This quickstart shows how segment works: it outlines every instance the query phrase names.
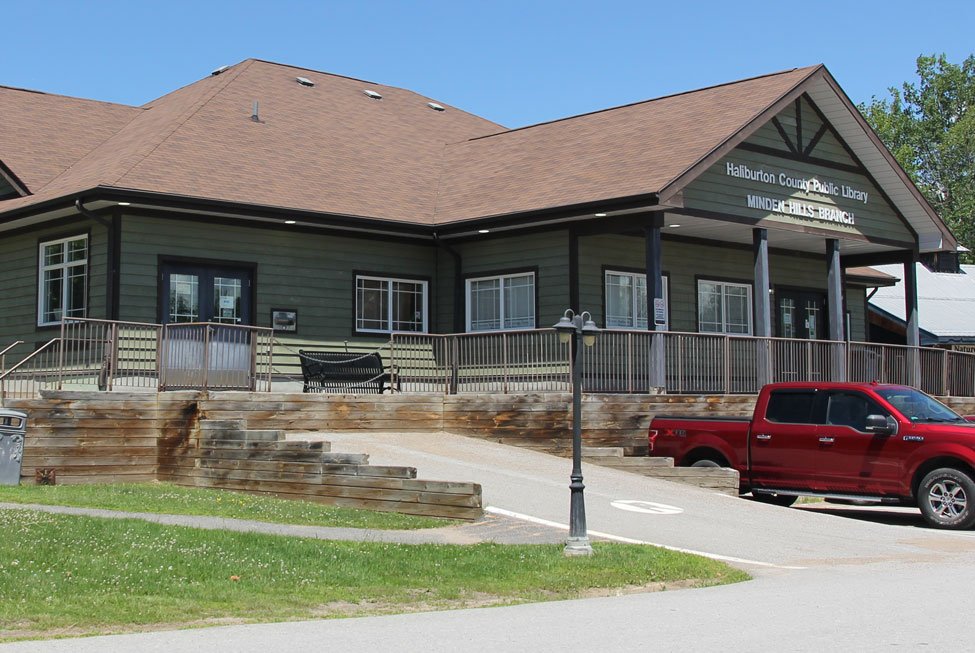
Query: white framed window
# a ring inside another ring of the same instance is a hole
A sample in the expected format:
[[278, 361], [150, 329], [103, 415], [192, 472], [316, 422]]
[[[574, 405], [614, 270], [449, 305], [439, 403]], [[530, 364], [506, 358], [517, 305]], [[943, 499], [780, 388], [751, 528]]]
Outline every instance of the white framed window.
[[[606, 270], [604, 276], [606, 316], [605, 320], [606, 328], [635, 329], [648, 329], [647, 304], [647, 290], [646, 275], [641, 273]], [[662, 293], [665, 307], [669, 306], [668, 297], [668, 277], [662, 276]], [[669, 330], [669, 310], [665, 314], [664, 330]]]
[[747, 335], [752, 334], [752, 287], [748, 284], [706, 280], [698, 280], [698, 331], [705, 333], [719, 333]]
[[39, 243], [38, 296], [38, 326], [58, 324], [64, 317], [85, 317], [87, 308], [88, 282], [88, 235], [82, 235]]
[[362, 332], [388, 333], [393, 332], [425, 332], [429, 329], [427, 325], [428, 305], [428, 282], [419, 280], [356, 275], [356, 330]]
[[536, 324], [535, 307], [535, 272], [529, 272], [468, 279], [466, 283], [466, 310], [467, 328], [468, 332], [528, 328], [534, 328]]

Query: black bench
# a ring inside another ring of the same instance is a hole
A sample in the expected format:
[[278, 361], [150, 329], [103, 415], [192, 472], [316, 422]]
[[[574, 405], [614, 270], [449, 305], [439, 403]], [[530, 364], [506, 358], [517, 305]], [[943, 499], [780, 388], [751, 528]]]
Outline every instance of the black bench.
[[386, 388], [400, 390], [397, 368], [385, 368], [379, 353], [361, 354], [343, 352], [298, 351], [304, 381], [303, 392], [362, 393], [372, 393], [381, 394]]

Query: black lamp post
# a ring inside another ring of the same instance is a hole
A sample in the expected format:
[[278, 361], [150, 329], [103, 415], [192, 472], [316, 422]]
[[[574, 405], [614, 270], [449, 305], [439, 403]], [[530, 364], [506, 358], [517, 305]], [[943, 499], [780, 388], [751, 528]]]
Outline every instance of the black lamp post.
[[585, 510], [583, 477], [581, 467], [581, 395], [583, 356], [581, 347], [592, 347], [599, 332], [588, 311], [578, 315], [571, 309], [567, 309], [555, 327], [561, 343], [566, 344], [574, 337], [572, 357], [573, 427], [573, 466], [570, 478], [570, 533], [563, 552], [566, 556], [593, 555], [587, 532]]

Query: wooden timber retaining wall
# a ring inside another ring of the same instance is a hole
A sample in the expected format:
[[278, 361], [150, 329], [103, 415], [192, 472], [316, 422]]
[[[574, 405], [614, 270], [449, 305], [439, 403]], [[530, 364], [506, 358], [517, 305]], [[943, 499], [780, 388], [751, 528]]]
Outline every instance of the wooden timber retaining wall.
[[[290, 413], [293, 420], [300, 421], [301, 409], [286, 401], [264, 403], [267, 394], [234, 393], [237, 404], [260, 410], [226, 411], [221, 394], [209, 399], [197, 392], [137, 393], [53, 392], [40, 399], [7, 401], [5, 406], [29, 413], [21, 478], [23, 482], [32, 482], [38, 469], [54, 469], [59, 484], [150, 481], [160, 479], [188, 486], [220, 488], [280, 495], [338, 505], [432, 516], [473, 519], [482, 514], [481, 488], [478, 484], [417, 480], [415, 468], [369, 466], [367, 454], [331, 454], [323, 443], [277, 442], [286, 434], [244, 422], [231, 428], [218, 421], [207, 419], [207, 406], [233, 413], [235, 421], [262, 413]], [[214, 426], [222, 436], [213, 438]], [[286, 430], [307, 430], [289, 426]]]
[[[214, 451], [200, 446], [201, 420], [242, 420], [247, 429], [289, 431], [448, 431], [567, 456], [571, 448], [571, 397], [567, 394], [506, 395], [445, 395], [435, 394], [354, 395], [168, 392], [160, 393], [51, 392], [40, 399], [5, 401], [6, 406], [29, 413], [22, 473], [24, 482], [32, 482], [37, 468], [55, 468], [58, 483], [135, 482], [164, 478], [188, 485], [228, 488], [277, 493], [333, 503], [373, 502], [369, 507], [415, 513], [417, 504], [442, 494], [445, 516], [471, 515], [473, 496], [480, 511], [480, 487], [471, 484], [437, 487], [408, 476], [391, 477], [378, 468], [362, 468], [332, 480], [304, 483], [299, 476], [308, 470], [288, 469], [286, 462], [266, 454], [248, 483], [242, 471], [249, 464], [213, 463]], [[583, 396], [584, 444], [590, 447], [622, 447], [627, 455], [646, 454], [646, 430], [654, 414], [750, 416], [755, 396], [608, 395], [594, 394]], [[947, 404], [963, 414], [975, 414], [975, 398], [941, 398]], [[290, 486], [273, 485], [274, 473]], [[432, 493], [421, 501], [422, 492]]]
[[475, 483], [419, 480], [414, 467], [370, 465], [367, 453], [332, 452], [330, 443], [320, 440], [304, 440], [294, 433], [287, 440], [285, 431], [269, 429], [248, 429], [243, 420], [223, 420], [201, 419], [198, 428], [191, 433], [187, 446], [179, 445], [180, 452], [159, 465], [159, 478], [181, 485], [271, 494], [287, 498], [310, 500], [341, 506], [428, 516], [475, 519], [482, 515], [481, 487]]
[[[465, 395], [416, 394], [376, 395], [264, 394], [224, 392], [212, 394], [199, 402], [202, 415], [209, 419], [244, 419], [249, 428], [264, 429], [336, 431], [363, 430], [417, 432], [441, 430], [566, 455], [571, 450], [571, 394], [503, 395], [499, 394]], [[623, 447], [629, 455], [646, 453], [648, 424], [654, 414], [698, 415], [714, 414], [749, 416], [753, 410], [755, 398], [750, 396], [623, 395], [594, 394], [583, 397], [583, 436], [585, 445]]]

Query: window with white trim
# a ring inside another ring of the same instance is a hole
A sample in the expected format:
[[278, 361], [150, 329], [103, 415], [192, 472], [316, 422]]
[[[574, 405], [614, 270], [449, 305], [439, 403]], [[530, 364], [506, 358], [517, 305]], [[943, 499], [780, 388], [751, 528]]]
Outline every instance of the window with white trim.
[[83, 235], [40, 243], [39, 250], [38, 295], [38, 326], [58, 324], [64, 317], [86, 317], [88, 287], [88, 235]]
[[426, 281], [356, 275], [356, 330], [362, 332], [388, 333], [393, 332], [427, 332], [428, 285]]
[[750, 285], [738, 283], [706, 280], [698, 280], [698, 331], [705, 333], [720, 333], [749, 335], [752, 331], [752, 289]]
[[535, 304], [535, 273], [529, 272], [468, 279], [466, 283], [467, 307], [467, 331], [475, 331], [532, 328], [536, 327]]
[[[626, 272], [607, 270], [605, 274], [606, 328], [637, 329], [648, 329], [647, 304], [647, 290], [646, 275], [642, 273]], [[662, 276], [662, 294], [665, 306], [668, 306], [668, 277]], [[669, 310], [665, 315], [664, 330], [669, 330]]]

